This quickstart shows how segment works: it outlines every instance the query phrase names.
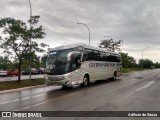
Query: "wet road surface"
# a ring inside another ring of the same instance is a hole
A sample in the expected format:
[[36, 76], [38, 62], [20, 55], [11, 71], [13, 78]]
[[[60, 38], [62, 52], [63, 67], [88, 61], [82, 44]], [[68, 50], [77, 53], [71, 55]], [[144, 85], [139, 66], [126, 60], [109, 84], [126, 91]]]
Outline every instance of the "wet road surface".
[[[138, 72], [133, 72], [124, 74], [115, 81], [110, 81], [108, 80], [94, 83], [87, 87], [76, 88], [68, 90], [63, 90], [58, 86], [48, 86], [41, 88], [36, 88], [29, 90], [25, 90], [23, 91], [4, 94], [0, 94], [0, 111], [160, 111], [160, 69], [152, 69], [154, 70], [149, 70]], [[47, 120], [58, 119], [65, 119], [63, 118], [37, 118], [37, 120], [43, 119]], [[92, 117], [94, 118], [85, 118], [86, 120], [95, 119], [107, 119], [105, 118], [98, 118]], [[82, 117], [77, 117], [75, 118], [64, 118], [67, 119], [85, 119]], [[131, 119], [146, 119], [150, 120], [152, 118], [129, 118]], [[106, 118], [110, 120], [114, 119], [118, 120], [121, 119], [116, 117], [114, 118]], [[127, 120], [128, 118], [120, 118], [123, 120]], [[159, 120], [160, 118], [153, 118]]]

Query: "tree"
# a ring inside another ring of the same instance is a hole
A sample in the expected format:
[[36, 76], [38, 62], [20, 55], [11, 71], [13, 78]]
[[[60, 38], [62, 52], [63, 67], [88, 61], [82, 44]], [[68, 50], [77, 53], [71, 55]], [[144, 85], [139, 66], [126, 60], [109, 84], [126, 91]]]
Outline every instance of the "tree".
[[31, 68], [39, 68], [40, 66], [40, 58], [36, 55], [35, 51], [32, 51], [32, 52], [25, 55], [22, 60], [23, 62], [23, 63], [21, 68], [23, 69], [27, 69], [30, 65], [30, 58], [32, 58], [31, 61]]
[[150, 67], [154, 65], [152, 61], [148, 59], [140, 59], [139, 62], [139, 67], [146, 68], [152, 68]]
[[46, 67], [47, 56], [48, 55], [44, 54], [41, 59], [41, 67], [45, 67], [44, 68]]
[[117, 41], [113, 41], [113, 39], [108, 40], [108, 39], [104, 40], [101, 40], [100, 44], [99, 45], [100, 48], [105, 48], [110, 51], [114, 52], [115, 51], [120, 51], [120, 46], [121, 46], [123, 41], [121, 40]]
[[9, 69], [13, 69], [13, 65], [11, 60], [9, 60], [8, 56], [3, 56], [5, 57], [0, 56], [0, 69], [6, 70]]
[[160, 68], [160, 63], [157, 62], [154, 64], [155, 68]]
[[[0, 27], [2, 30], [2, 36], [0, 36], [0, 41], [1, 43], [0, 48], [2, 48], [4, 49], [4, 53], [6, 53], [11, 56], [18, 60], [18, 71], [19, 69], [18, 81], [20, 83], [21, 64], [22, 66], [24, 56], [29, 53], [30, 47], [31, 47], [32, 51], [43, 52], [44, 52], [43, 48], [47, 46], [47, 45], [43, 43], [39, 44], [35, 41], [32, 40], [36, 39], [40, 39], [44, 38], [46, 34], [42, 26], [38, 26], [37, 24], [39, 21], [40, 16], [33, 16], [26, 23], [20, 20], [12, 18], [6, 18], [0, 19]], [[31, 32], [30, 29], [28, 23], [31, 24]], [[30, 38], [32, 38], [31, 46], [30, 45]]]
[[133, 57], [129, 56], [128, 53], [121, 53], [122, 61], [122, 66], [125, 68], [135, 68], [137, 66], [136, 61]]

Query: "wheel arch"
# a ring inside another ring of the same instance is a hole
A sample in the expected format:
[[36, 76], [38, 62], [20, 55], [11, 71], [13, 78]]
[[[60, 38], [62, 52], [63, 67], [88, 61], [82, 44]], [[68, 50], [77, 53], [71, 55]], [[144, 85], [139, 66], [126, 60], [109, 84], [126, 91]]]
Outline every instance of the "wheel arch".
[[115, 74], [117, 78], [117, 71], [114, 71], [114, 76]]

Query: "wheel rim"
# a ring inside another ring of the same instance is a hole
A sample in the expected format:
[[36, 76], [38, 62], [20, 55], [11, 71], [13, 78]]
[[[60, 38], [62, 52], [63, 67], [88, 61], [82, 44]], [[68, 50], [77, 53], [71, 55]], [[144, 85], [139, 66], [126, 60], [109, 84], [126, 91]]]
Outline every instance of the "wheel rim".
[[88, 80], [85, 76], [83, 83], [84, 81], [84, 86], [87, 86], [88, 84]]

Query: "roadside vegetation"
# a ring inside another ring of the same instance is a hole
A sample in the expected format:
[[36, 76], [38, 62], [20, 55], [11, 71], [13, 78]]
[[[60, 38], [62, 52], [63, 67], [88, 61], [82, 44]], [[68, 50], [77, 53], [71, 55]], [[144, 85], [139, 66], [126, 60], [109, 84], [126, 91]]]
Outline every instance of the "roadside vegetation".
[[136, 61], [133, 57], [132, 57], [127, 54], [129, 53], [121, 53], [122, 59], [122, 73], [125, 73], [133, 71], [140, 71], [148, 69], [160, 68], [160, 63], [156, 62], [157, 63], [153, 63], [151, 60], [147, 59], [142, 59], [144, 60], [140, 59], [137, 64]]
[[19, 83], [18, 85], [17, 81], [10, 81], [0, 82], [0, 91], [12, 89], [23, 88], [24, 87], [35, 86], [40, 85], [44, 85], [45, 83], [44, 79], [36, 79], [34, 80], [22, 80], [20, 85]]

